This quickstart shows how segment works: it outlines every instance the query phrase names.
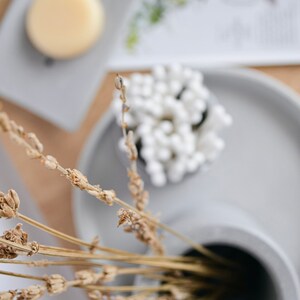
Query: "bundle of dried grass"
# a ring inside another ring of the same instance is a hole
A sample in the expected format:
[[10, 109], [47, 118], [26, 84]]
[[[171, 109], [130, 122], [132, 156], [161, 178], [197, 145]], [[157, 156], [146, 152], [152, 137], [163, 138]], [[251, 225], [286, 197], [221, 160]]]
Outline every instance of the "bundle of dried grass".
[[[152, 256], [141, 255], [99, 245], [98, 240], [88, 242], [61, 232], [38, 222], [20, 212], [20, 199], [16, 191], [12, 189], [5, 193], [0, 191], [0, 218], [15, 219], [25, 222], [56, 237], [82, 247], [83, 250], [42, 245], [29, 239], [21, 224], [12, 229], [7, 230], [0, 238], [0, 264], [21, 264], [36, 268], [52, 266], [73, 266], [82, 267], [80, 271], [74, 271], [74, 278], [67, 279], [59, 274], [51, 274], [41, 277], [4, 271], [0, 269], [0, 274], [8, 276], [25, 278], [40, 282], [39, 284], [30, 286], [26, 289], [18, 289], [0, 292], [0, 300], [21, 299], [25, 300], [38, 299], [47, 293], [51, 295], [61, 294], [72, 288], [80, 288], [86, 290], [90, 299], [116, 299], [120, 300], [157, 299], [163, 300], [204, 299], [218, 299], [235, 284], [230, 280], [232, 271], [236, 271], [230, 262], [161, 223], [146, 209], [148, 201], [148, 193], [144, 188], [144, 183], [137, 170], [137, 150], [132, 138], [132, 132], [128, 132], [124, 117], [129, 108], [126, 103], [126, 88], [121, 77], [117, 76], [115, 82], [116, 87], [120, 92], [120, 98], [123, 104], [122, 109], [122, 130], [127, 149], [130, 166], [128, 170], [129, 188], [134, 203], [133, 207], [119, 198], [113, 190], [105, 190], [101, 186], [90, 184], [87, 178], [79, 170], [64, 168], [53, 156], [44, 154], [44, 147], [35, 134], [26, 132], [23, 127], [17, 124], [4, 112], [0, 110], [0, 131], [9, 136], [12, 141], [23, 147], [28, 157], [37, 160], [47, 168], [56, 171], [63, 176], [75, 187], [85, 191], [107, 205], [119, 205], [117, 225], [123, 227], [126, 232], [134, 233], [138, 240], [148, 245], [154, 251]], [[202, 255], [195, 257], [176, 257], [166, 255], [158, 228], [166, 231], [185, 242]], [[139, 275], [161, 283], [156, 286], [119, 286], [113, 284], [118, 276]], [[23, 256], [31, 256], [31, 260], [16, 260]], [[126, 262], [133, 267], [119, 266], [119, 262]], [[36, 254], [42, 255], [46, 259], [36, 260]], [[49, 256], [56, 259], [47, 260]]]

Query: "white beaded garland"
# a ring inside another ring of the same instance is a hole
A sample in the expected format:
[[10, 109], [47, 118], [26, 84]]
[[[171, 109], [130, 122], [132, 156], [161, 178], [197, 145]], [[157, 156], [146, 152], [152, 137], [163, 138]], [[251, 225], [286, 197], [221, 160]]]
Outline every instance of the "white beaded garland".
[[151, 180], [154, 185], [158, 187], [162, 187], [163, 186], [167, 183], [167, 179], [165, 174], [163, 173], [165, 172], [159, 172], [151, 174]]
[[[168, 182], [179, 183], [187, 173], [195, 173], [199, 168], [204, 169], [217, 158], [226, 145], [218, 135], [219, 131], [232, 124], [232, 118], [221, 104], [210, 102], [210, 93], [203, 83], [203, 76], [201, 72], [184, 67], [178, 64], [174, 64], [168, 67], [160, 66], [154, 66], [151, 74], [134, 73], [128, 78], [124, 78], [124, 83], [127, 88], [127, 96], [130, 109], [126, 116], [126, 121], [130, 129], [134, 130], [135, 140], [141, 142], [140, 156], [146, 164], [145, 168], [154, 186], [162, 187]], [[114, 100], [113, 105], [119, 124], [121, 119], [121, 103], [118, 93], [114, 93]], [[126, 149], [122, 138], [119, 143], [120, 150]]]

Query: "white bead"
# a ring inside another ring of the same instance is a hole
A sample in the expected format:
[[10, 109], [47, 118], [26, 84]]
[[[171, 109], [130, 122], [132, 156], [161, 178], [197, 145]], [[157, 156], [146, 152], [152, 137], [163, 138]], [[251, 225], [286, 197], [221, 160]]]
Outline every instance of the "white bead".
[[195, 100], [195, 96], [194, 94], [190, 89], [186, 89], [182, 94], [182, 96], [181, 97], [184, 102], [188, 102], [193, 100], [194, 98]]
[[185, 159], [181, 159], [177, 161], [173, 164], [172, 169], [176, 172], [183, 174], [184, 174], [186, 167], [186, 161]]
[[171, 78], [177, 78], [175, 79], [181, 78], [183, 69], [181, 65], [179, 64], [174, 64], [170, 65], [168, 69], [169, 69], [169, 73]]
[[151, 125], [146, 123], [143, 123], [137, 127], [136, 131], [139, 136], [144, 136], [149, 134], [149, 132], [150, 134], [152, 130], [152, 126]]
[[161, 105], [163, 100], [162, 96], [159, 94], [153, 94], [151, 98], [150, 98], [152, 102], [156, 105]]
[[168, 88], [166, 83], [161, 81], [158, 81], [154, 86], [154, 91], [162, 95], [166, 94], [168, 92]]
[[166, 77], [166, 71], [164, 67], [160, 65], [158, 65], [154, 67], [152, 71], [154, 77], [158, 80], [164, 80]]
[[187, 123], [181, 123], [178, 127], [177, 131], [181, 136], [185, 136], [185, 137], [189, 134], [191, 133], [191, 128], [189, 124]]
[[195, 112], [190, 116], [190, 120], [191, 124], [197, 125], [196, 124], [200, 123], [203, 117], [202, 113], [196, 112]]
[[137, 111], [142, 108], [143, 110], [143, 106], [144, 102], [142, 98], [138, 96], [133, 96], [131, 97], [130, 98], [131, 106], [130, 111]]
[[133, 85], [129, 88], [128, 93], [130, 96], [139, 96], [141, 93], [141, 87], [138, 85]]
[[143, 146], [141, 150], [141, 155], [146, 161], [153, 160], [155, 157], [155, 151], [153, 147], [147, 147]]
[[152, 86], [154, 84], [154, 80], [153, 76], [149, 75], [151, 74], [148, 74], [144, 75], [143, 81], [144, 85]]
[[212, 108], [212, 110], [216, 113], [220, 114], [221, 115], [225, 113], [225, 109], [224, 106], [223, 106], [219, 104], [215, 104]]
[[152, 117], [153, 116], [146, 115], [142, 115], [140, 116], [141, 118], [141, 123], [144, 123], [152, 126], [152, 127], [156, 125], [157, 124], [157, 120]]
[[176, 109], [172, 108], [174, 109], [173, 111], [176, 117], [176, 121], [179, 121], [180, 123], [187, 122], [188, 120], [188, 114], [186, 110], [185, 109], [175, 108]]
[[147, 100], [145, 101], [144, 102], [144, 110], [148, 112], [149, 113], [151, 113], [154, 105], [153, 104], [151, 101]]
[[142, 87], [141, 91], [141, 95], [145, 97], [150, 97], [152, 93], [152, 87], [147, 85], [146, 85]]
[[159, 173], [155, 173], [151, 175], [151, 181], [154, 186], [160, 187], [164, 186], [167, 182], [167, 179], [164, 173], [162, 172], [157, 172]]
[[192, 92], [195, 92], [193, 93], [198, 94], [201, 89], [203, 88], [201, 84], [198, 80], [192, 80], [188, 85]]
[[192, 173], [196, 171], [199, 167], [199, 162], [197, 160], [193, 159], [189, 159], [187, 162], [186, 167], [188, 172]]
[[160, 129], [166, 134], [170, 134], [174, 129], [174, 127], [171, 121], [164, 120], [166, 121], [162, 121], [159, 126], [160, 126]]
[[163, 167], [162, 164], [157, 161], [153, 160], [148, 162], [147, 161], [146, 170], [147, 172], [151, 174], [159, 172], [162, 172], [163, 171]]
[[145, 136], [142, 136], [142, 144], [145, 146], [151, 146], [155, 144], [155, 140], [153, 136], [149, 135]]
[[157, 157], [160, 161], [164, 162], [168, 161], [171, 157], [172, 155], [171, 151], [167, 148], [161, 148], [158, 150]]
[[184, 145], [184, 153], [187, 153], [185, 154], [190, 155], [194, 153], [196, 148], [195, 144], [190, 142], [186, 143]]
[[232, 117], [228, 114], [226, 112], [224, 107], [220, 105], [215, 105], [212, 109], [213, 112], [215, 116], [215, 119], [219, 119], [218, 120], [220, 124], [220, 127], [230, 126], [232, 123]]
[[218, 131], [222, 129], [231, 125], [232, 123], [232, 117], [226, 113], [224, 107], [223, 107], [220, 105], [214, 105], [209, 112], [208, 116], [207, 125], [204, 126], [209, 129], [214, 131]]
[[219, 152], [223, 150], [225, 146], [225, 144], [223, 140], [217, 136], [216, 135], [214, 132], [211, 132], [207, 134], [199, 141], [198, 149], [203, 152], [206, 157], [212, 153]]
[[156, 104], [153, 104], [151, 111], [151, 113], [154, 117], [158, 118], [162, 117], [163, 113], [164, 112], [162, 107]]
[[204, 78], [202, 73], [198, 71], [193, 71], [192, 74], [191, 79], [197, 81], [202, 84]]
[[133, 86], [142, 84], [143, 82], [143, 75], [139, 73], [135, 73], [131, 75], [130, 79], [132, 83]]
[[193, 71], [189, 68], [184, 68], [183, 73], [182, 72], [183, 78], [184, 78], [186, 82], [190, 81], [193, 75]]
[[189, 133], [182, 136], [182, 138], [184, 142], [184, 144], [195, 144], [196, 142], [196, 136], [193, 132], [189, 132]]
[[169, 145], [169, 139], [160, 128], [158, 128], [154, 131], [153, 135], [155, 139], [155, 141], [161, 145], [161, 146], [165, 146]]
[[182, 141], [179, 135], [177, 134], [172, 134], [170, 137], [170, 143], [174, 150], [175, 149], [176, 149], [181, 146], [182, 142]]
[[194, 104], [194, 108], [197, 110], [201, 112], [205, 111], [206, 107], [206, 104], [204, 100], [203, 102], [203, 100], [199, 98], [195, 100]]
[[174, 97], [170, 96], [166, 96], [163, 100], [163, 104], [166, 108], [173, 109], [174, 105], [175, 102], [176, 104], [176, 99], [175, 101]]
[[171, 95], [177, 96], [180, 92], [182, 89], [182, 83], [181, 85], [180, 81], [176, 80], [172, 80], [169, 84], [169, 88], [170, 94], [173, 94]]
[[196, 152], [195, 154], [194, 152], [193, 159], [196, 160], [199, 164], [200, 165], [201, 165], [205, 162], [205, 158], [204, 154], [200, 152]]

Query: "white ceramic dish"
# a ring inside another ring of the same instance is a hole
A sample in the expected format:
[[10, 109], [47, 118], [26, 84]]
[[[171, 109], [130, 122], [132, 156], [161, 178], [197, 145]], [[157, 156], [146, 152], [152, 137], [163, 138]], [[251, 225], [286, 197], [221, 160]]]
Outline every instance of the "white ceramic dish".
[[[300, 226], [300, 184], [300, 101], [298, 95], [283, 85], [257, 72], [246, 70], [221, 70], [205, 72], [205, 83], [233, 117], [234, 124], [225, 134], [226, 147], [220, 158], [209, 171], [203, 174], [199, 172], [176, 185], [170, 184], [163, 188], [154, 188], [146, 178], [147, 187], [150, 192], [150, 209], [155, 213], [161, 213], [161, 220], [165, 223], [174, 222], [184, 208], [196, 211], [203, 205], [212, 201], [222, 201], [241, 209], [252, 216], [254, 220], [264, 228], [270, 238], [276, 242], [300, 273], [300, 236], [294, 233]], [[116, 151], [115, 140], [112, 135], [116, 124], [110, 111], [95, 127], [83, 151], [78, 168], [86, 174], [91, 182], [106, 188], [114, 188], [120, 198], [130, 201], [127, 185], [126, 171]], [[91, 239], [96, 235], [100, 235], [103, 244], [132, 251], [143, 252], [147, 250], [131, 236], [116, 228], [117, 219], [116, 215], [117, 207], [108, 207], [80, 191], [74, 189], [74, 215], [77, 232], [80, 237]]]

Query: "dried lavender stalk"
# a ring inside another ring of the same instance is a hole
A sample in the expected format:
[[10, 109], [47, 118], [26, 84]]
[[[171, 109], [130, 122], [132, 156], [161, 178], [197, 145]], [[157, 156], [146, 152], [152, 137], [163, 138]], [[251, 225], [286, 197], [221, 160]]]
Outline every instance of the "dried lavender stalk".
[[[183, 241], [207, 257], [219, 263], [231, 266], [233, 263], [221, 257], [176, 231], [166, 225], [159, 222], [153, 217], [144, 212], [137, 209], [118, 198], [113, 190], [104, 190], [98, 185], [91, 185], [83, 174], [79, 171], [75, 169], [66, 169], [62, 167], [54, 157], [48, 155], [44, 155], [41, 151], [43, 147], [35, 135], [25, 132], [22, 126], [18, 125], [12, 120], [8, 116], [5, 112], [0, 112], [0, 130], [9, 135], [10, 139], [25, 149], [26, 153], [30, 158], [39, 160], [45, 167], [58, 171], [66, 178], [70, 181], [72, 185], [86, 191], [86, 192], [100, 200], [108, 205], [115, 203], [129, 211], [133, 211], [150, 222], [154, 225], [170, 233]], [[88, 244], [80, 240], [64, 234], [59, 236], [71, 242], [79, 244]], [[54, 232], [54, 230], [44, 225], [44, 230], [48, 230], [48, 232]], [[89, 248], [91, 245], [89, 242]]]
[[[122, 133], [126, 148], [127, 155], [130, 165], [128, 172], [129, 182], [128, 187], [135, 204], [136, 209], [140, 212], [144, 212], [150, 217], [150, 213], [145, 212], [145, 208], [148, 202], [149, 194], [144, 188], [144, 183], [138, 172], [137, 166], [138, 152], [134, 140], [132, 131], [127, 132], [127, 124], [125, 121], [125, 115], [129, 108], [127, 104], [126, 91], [126, 87], [121, 76], [117, 75], [115, 82], [115, 86], [120, 92], [120, 100], [122, 101], [121, 122]], [[148, 219], [133, 211], [133, 210], [121, 208], [118, 213], [119, 219], [119, 225], [125, 225], [124, 230], [129, 233], [134, 233], [137, 239], [149, 246], [154, 253], [162, 255], [164, 254], [164, 248], [162, 244], [161, 239], [157, 231], [158, 226], [148, 221]]]

